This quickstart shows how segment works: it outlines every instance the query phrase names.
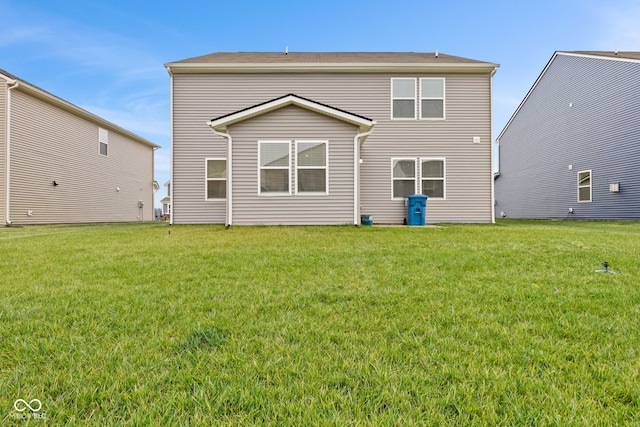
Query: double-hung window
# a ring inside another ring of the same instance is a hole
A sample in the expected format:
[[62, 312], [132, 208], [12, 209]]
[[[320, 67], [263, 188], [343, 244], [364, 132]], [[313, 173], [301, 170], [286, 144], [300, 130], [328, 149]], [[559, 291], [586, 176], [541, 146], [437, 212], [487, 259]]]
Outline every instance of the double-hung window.
[[392, 119], [416, 119], [416, 78], [391, 78], [392, 94]]
[[259, 194], [291, 194], [290, 185], [290, 171], [291, 167], [290, 160], [290, 141], [259, 141]]
[[420, 115], [421, 119], [428, 119], [432, 120], [443, 119], [445, 118], [445, 78], [420, 78]]
[[296, 193], [328, 193], [328, 188], [327, 181], [328, 177], [327, 170], [327, 157], [328, 145], [326, 141], [296, 141]]
[[438, 199], [446, 199], [446, 160], [443, 158], [391, 158], [392, 174], [392, 199], [401, 199], [410, 194], [419, 193], [426, 194], [429, 198]]
[[226, 159], [206, 159], [206, 200], [221, 199], [226, 199], [226, 175], [227, 177]]
[[99, 128], [99, 154], [105, 156], [109, 155], [108, 154], [108, 131], [105, 129]]
[[592, 202], [592, 171], [590, 170], [578, 172], [578, 185], [577, 183], [578, 191], [578, 202]]
[[438, 198], [445, 199], [445, 159], [421, 159], [421, 192], [431, 198]]
[[403, 198], [408, 195], [416, 193], [416, 159], [392, 159], [392, 197], [395, 199]]

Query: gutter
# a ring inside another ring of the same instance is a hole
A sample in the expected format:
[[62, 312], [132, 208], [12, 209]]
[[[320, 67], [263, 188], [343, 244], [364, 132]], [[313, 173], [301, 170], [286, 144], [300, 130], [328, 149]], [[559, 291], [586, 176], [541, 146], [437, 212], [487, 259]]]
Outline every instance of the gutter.
[[370, 130], [356, 134], [354, 138], [354, 206], [353, 216], [354, 226], [358, 226], [360, 224], [359, 211], [359, 200], [360, 196], [359, 191], [360, 179], [360, 166], [359, 162], [360, 158], [360, 139], [368, 137], [373, 131], [373, 128], [370, 128]]
[[454, 63], [450, 62], [436, 63], [325, 63], [228, 63], [221, 63], [173, 62], [164, 65], [170, 73], [275, 73], [286, 72], [301, 73], [324, 72], [363, 73], [399, 72], [442, 73], [446, 72], [465, 73], [477, 73], [490, 72], [497, 68], [497, 64], [480, 62], [481, 63]]
[[227, 221], [226, 228], [231, 227], [232, 223], [232, 216], [233, 212], [232, 203], [233, 198], [232, 191], [232, 138], [230, 134], [218, 131], [212, 128], [213, 133], [217, 135], [227, 139], [228, 143], [227, 148], [227, 182], [226, 186], [227, 196]]
[[5, 176], [6, 186], [5, 221], [7, 226], [11, 225], [10, 214], [10, 170], [11, 126], [11, 89], [15, 89], [19, 86], [19, 82], [15, 80], [10, 80], [9, 82], [12, 86], [8, 86], [7, 95], [6, 132], [6, 148], [5, 146], [6, 154], [5, 159], [6, 163], [5, 171], [6, 175]]

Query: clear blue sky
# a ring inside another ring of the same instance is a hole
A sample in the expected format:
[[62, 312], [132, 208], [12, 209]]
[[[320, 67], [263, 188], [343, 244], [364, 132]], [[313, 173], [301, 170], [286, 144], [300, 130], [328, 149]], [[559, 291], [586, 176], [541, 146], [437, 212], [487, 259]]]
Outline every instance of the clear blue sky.
[[[391, 51], [438, 52], [501, 64], [494, 78], [494, 140], [556, 50], [640, 50], [640, 4], [636, 0], [446, 1], [408, 0], [385, 1], [373, 0], [222, 1], [74, 0], [0, 0], [0, 68], [148, 139], [162, 146], [156, 153], [156, 179], [162, 184], [169, 179], [170, 114], [169, 109], [169, 77], [162, 64], [219, 51], [284, 51], [286, 45], [292, 51]], [[157, 195], [156, 201], [165, 195], [164, 187]]]

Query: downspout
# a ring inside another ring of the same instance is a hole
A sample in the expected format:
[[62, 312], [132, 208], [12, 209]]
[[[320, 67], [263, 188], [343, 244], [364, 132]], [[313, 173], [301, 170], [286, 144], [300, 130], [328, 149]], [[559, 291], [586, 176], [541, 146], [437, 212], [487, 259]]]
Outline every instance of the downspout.
[[233, 214], [232, 205], [232, 138], [230, 134], [218, 131], [212, 128], [212, 131], [217, 135], [227, 139], [228, 143], [227, 148], [227, 184], [226, 188], [227, 196], [227, 222], [226, 226], [231, 228], [232, 222], [232, 212]]
[[373, 131], [371, 128], [369, 131], [356, 134], [354, 138], [354, 204], [353, 219], [355, 227], [360, 224], [359, 211], [359, 183], [360, 171], [359, 173], [360, 166], [359, 162], [360, 158], [360, 144], [359, 142], [361, 138], [369, 136]]
[[11, 89], [15, 89], [19, 86], [19, 82], [13, 79], [7, 91], [7, 98], [6, 129], [6, 144], [5, 151], [6, 149], [5, 162], [6, 162], [5, 169], [6, 192], [5, 193], [6, 198], [5, 209], [5, 219], [6, 225], [11, 225], [10, 214], [10, 151], [11, 143], [10, 145], [11, 137]]
[[493, 171], [494, 160], [493, 123], [494, 125], [493, 116], [493, 77], [497, 71], [497, 68], [494, 68], [490, 75], [490, 139], [490, 145], [491, 179], [491, 223], [495, 225], [495, 206], [496, 202], [495, 197], [495, 177]]
[[169, 213], [169, 224], [172, 225], [174, 224], [174, 217], [175, 207], [173, 195], [174, 189], [174, 176], [173, 178], [174, 168], [174, 109], [173, 105], [174, 93], [173, 89], [174, 85], [173, 78], [173, 74], [170, 68], [166, 67], [170, 76], [170, 148], [170, 166], [169, 189], [170, 206]]

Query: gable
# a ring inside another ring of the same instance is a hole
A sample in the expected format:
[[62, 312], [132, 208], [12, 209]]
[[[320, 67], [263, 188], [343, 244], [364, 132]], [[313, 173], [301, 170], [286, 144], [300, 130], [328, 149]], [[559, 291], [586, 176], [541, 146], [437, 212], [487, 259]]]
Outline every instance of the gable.
[[352, 113], [325, 104], [319, 103], [293, 94], [289, 94], [284, 96], [231, 113], [211, 120], [208, 124], [214, 130], [220, 132], [225, 132], [228, 126], [292, 105], [357, 126], [361, 132], [368, 132], [374, 127], [375, 121], [365, 117]]

